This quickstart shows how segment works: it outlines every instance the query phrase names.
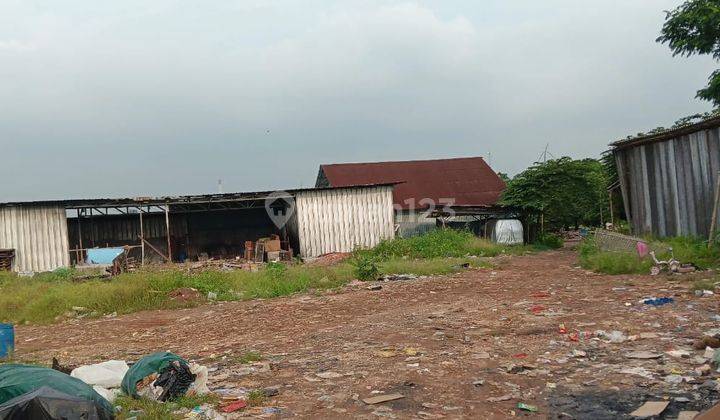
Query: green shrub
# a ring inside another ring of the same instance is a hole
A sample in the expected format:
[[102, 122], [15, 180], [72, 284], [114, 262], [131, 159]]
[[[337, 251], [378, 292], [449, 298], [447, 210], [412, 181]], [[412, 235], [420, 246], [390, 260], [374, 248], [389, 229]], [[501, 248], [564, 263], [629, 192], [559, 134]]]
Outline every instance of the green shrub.
[[563, 247], [564, 243], [563, 239], [559, 235], [546, 233], [538, 237], [538, 238], [534, 244], [537, 248], [544, 249], [558, 249]]
[[359, 280], [368, 281], [373, 281], [378, 279], [380, 275], [380, 271], [377, 264], [379, 259], [369, 251], [356, 251], [351, 259], [351, 263], [354, 268], [354, 274]]
[[287, 272], [287, 268], [285, 264], [277, 262], [270, 262], [266, 265], [265, 270], [269, 277], [275, 280], [281, 280], [285, 278]]

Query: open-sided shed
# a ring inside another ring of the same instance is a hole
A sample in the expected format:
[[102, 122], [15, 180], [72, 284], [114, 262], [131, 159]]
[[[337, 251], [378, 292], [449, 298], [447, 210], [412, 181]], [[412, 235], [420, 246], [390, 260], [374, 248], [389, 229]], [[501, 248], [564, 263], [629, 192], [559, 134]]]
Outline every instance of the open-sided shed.
[[246, 241], [256, 241], [260, 238], [277, 235], [298, 254], [304, 257], [313, 257], [330, 252], [348, 252], [357, 247], [370, 247], [394, 235], [392, 196], [392, 183], [331, 188], [183, 196], [109, 199], [90, 199], [0, 203], [0, 249], [12, 249], [16, 254], [11, 268], [15, 271], [49, 271], [83, 261], [88, 248], [127, 246], [143, 260], [177, 261], [194, 260], [202, 256], [232, 257], [243, 255]]

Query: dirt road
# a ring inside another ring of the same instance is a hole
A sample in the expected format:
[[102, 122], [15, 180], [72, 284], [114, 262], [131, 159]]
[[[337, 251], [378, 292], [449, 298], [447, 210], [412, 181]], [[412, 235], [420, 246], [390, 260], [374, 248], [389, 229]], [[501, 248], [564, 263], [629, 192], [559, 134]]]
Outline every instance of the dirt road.
[[[702, 376], [694, 370], [704, 364], [701, 350], [692, 350], [692, 341], [720, 323], [712, 317], [718, 313], [718, 296], [697, 297], [689, 291], [688, 277], [612, 276], [592, 274], [578, 267], [573, 251], [564, 250], [525, 256], [498, 258], [494, 269], [471, 270], [456, 275], [384, 283], [382, 290], [371, 291], [355, 285], [333, 294], [297, 296], [267, 300], [213, 304], [186, 310], [144, 312], [110, 319], [75, 320], [52, 326], [19, 326], [16, 352], [20, 359], [47, 362], [54, 356], [74, 364], [118, 358], [133, 360], [151, 351], [169, 350], [217, 369], [211, 375], [211, 388], [234, 389], [280, 386], [280, 394], [265, 401], [267, 407], [279, 407], [281, 417], [357, 418], [505, 418], [509, 416], [621, 418], [649, 399], [670, 399], [666, 415], [710, 406], [717, 398], [713, 372]], [[627, 339], [617, 344], [590, 337], [596, 330], [621, 331]], [[403, 399], [374, 405], [364, 404], [363, 398], [397, 391]], [[237, 359], [250, 349], [263, 354], [266, 363], [242, 364]], [[638, 302], [647, 296], [672, 296], [676, 302], [657, 307]], [[631, 359], [628, 354], [640, 350], [656, 352], [658, 359]], [[539, 407], [536, 415], [516, 408], [519, 401]], [[665, 351], [689, 349], [688, 357], [674, 357]], [[578, 342], [572, 333], [581, 332]], [[259, 408], [245, 414], [259, 414]], [[563, 323], [568, 333], [560, 333]]]

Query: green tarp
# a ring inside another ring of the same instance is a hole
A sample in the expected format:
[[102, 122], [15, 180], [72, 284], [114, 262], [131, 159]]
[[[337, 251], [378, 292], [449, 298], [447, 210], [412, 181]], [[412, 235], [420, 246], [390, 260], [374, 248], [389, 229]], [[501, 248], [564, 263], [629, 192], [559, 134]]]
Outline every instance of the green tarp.
[[136, 384], [148, 376], [154, 373], [158, 373], [166, 368], [174, 361], [180, 361], [186, 364], [189, 363], [180, 357], [170, 352], [157, 352], [144, 357], [134, 364], [133, 364], [125, 375], [122, 382], [122, 391], [126, 394], [136, 398], [138, 397]]
[[0, 405], [22, 395], [33, 392], [43, 387], [48, 387], [73, 397], [78, 397], [93, 402], [100, 408], [106, 412], [107, 418], [113, 418], [114, 409], [108, 401], [93, 390], [93, 388], [80, 380], [58, 371], [44, 367], [15, 364], [0, 365]]

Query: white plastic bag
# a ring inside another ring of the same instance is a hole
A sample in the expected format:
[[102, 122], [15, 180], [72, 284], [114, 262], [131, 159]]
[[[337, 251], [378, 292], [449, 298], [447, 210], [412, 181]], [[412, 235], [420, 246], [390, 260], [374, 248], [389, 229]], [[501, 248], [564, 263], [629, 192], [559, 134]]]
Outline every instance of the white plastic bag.
[[119, 388], [124, 377], [129, 368], [125, 361], [111, 360], [101, 363], [81, 366], [75, 369], [71, 372], [71, 376], [81, 380], [89, 385], [96, 385], [105, 388]]

